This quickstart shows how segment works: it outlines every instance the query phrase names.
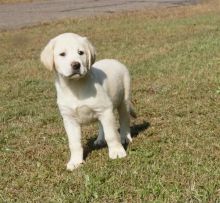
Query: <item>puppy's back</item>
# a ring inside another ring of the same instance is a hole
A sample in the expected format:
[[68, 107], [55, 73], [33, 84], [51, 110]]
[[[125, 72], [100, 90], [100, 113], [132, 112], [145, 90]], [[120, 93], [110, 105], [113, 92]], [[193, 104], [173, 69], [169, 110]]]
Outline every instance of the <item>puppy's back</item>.
[[123, 101], [121, 100], [129, 101], [130, 93], [130, 78], [129, 73], [125, 65], [124, 65], [118, 61], [113, 59], [105, 59], [103, 60], [97, 61], [93, 66], [92, 70], [94, 75], [95, 76], [97, 81], [100, 83], [111, 98], [115, 107], [116, 107]]

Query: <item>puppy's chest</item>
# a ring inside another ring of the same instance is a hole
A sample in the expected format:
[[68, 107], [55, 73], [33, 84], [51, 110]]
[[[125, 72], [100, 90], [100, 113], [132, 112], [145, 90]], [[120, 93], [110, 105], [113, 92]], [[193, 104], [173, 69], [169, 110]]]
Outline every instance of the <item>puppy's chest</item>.
[[98, 117], [97, 115], [97, 111], [94, 104], [90, 101], [86, 102], [73, 99], [66, 99], [61, 101], [63, 102], [61, 103], [58, 102], [59, 109], [60, 108], [61, 115], [68, 115], [74, 118], [77, 122], [82, 124], [94, 121]]
[[66, 116], [65, 115], [73, 117], [78, 123], [82, 124], [90, 122], [97, 120], [101, 113], [106, 109], [110, 107], [111, 107], [111, 101], [107, 96], [107, 95], [103, 93], [102, 88], [101, 90], [97, 88], [94, 93], [91, 90], [90, 92], [86, 91], [82, 91], [77, 94], [71, 89], [67, 88], [64, 90], [60, 88], [59, 89], [59, 85], [57, 85], [57, 103], [59, 107], [62, 116]]

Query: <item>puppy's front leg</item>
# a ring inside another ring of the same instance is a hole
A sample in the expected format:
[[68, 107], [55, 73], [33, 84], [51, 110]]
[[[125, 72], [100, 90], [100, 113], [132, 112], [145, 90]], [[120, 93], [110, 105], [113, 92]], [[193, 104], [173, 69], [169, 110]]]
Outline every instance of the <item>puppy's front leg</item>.
[[112, 110], [106, 110], [100, 117], [99, 119], [102, 125], [103, 126], [105, 139], [108, 146], [109, 152], [109, 157], [112, 159], [121, 158], [126, 156], [126, 152], [123, 147], [120, 141], [119, 135], [116, 127], [114, 115]]
[[67, 164], [67, 170], [69, 170], [71, 171], [76, 168], [80, 166], [83, 162], [83, 150], [81, 142], [81, 130], [80, 126], [75, 120], [75, 119], [70, 116], [63, 116], [64, 126], [68, 136], [69, 144], [70, 151], [71, 155], [69, 162]]

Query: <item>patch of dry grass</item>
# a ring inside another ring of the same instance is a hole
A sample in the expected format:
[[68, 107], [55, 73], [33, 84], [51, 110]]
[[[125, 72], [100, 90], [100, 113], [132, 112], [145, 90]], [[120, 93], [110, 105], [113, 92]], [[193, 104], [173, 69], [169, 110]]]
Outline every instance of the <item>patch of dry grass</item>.
[[[0, 104], [0, 198], [2, 202], [148, 202], [220, 202], [220, 161], [219, 114], [220, 104], [219, 100], [220, 78], [220, 27], [219, 4], [209, 4], [164, 10], [126, 13], [111, 16], [87, 18], [83, 19], [67, 20], [20, 30], [0, 33], [1, 54], [0, 63], [0, 85], [1, 89]], [[134, 105], [138, 113], [138, 118], [132, 122], [135, 137], [133, 143], [128, 146], [128, 156], [124, 159], [112, 161], [108, 157], [106, 148], [98, 150], [92, 148], [91, 144], [97, 133], [96, 124], [84, 128], [83, 142], [88, 154], [85, 165], [71, 173], [65, 171], [65, 165], [69, 155], [66, 137], [61, 119], [55, 103], [55, 91], [53, 85], [53, 74], [45, 70], [39, 61], [39, 53], [49, 39], [63, 32], [74, 32], [88, 36], [96, 47], [98, 52], [98, 59], [105, 58], [116, 58], [128, 65], [133, 81], [132, 91]]]

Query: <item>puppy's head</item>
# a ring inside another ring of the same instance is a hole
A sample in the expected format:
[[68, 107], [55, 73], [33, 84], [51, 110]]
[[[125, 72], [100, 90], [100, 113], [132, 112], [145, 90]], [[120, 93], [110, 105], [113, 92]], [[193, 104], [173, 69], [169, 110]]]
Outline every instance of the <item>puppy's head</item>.
[[83, 77], [87, 74], [95, 60], [95, 49], [92, 45], [87, 38], [79, 36], [79, 35], [71, 33], [64, 33], [50, 40], [49, 42], [43, 50], [41, 54], [41, 61], [45, 67], [51, 70], [55, 69], [57, 73], [67, 78], [72, 79], [78, 79]]

